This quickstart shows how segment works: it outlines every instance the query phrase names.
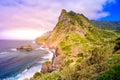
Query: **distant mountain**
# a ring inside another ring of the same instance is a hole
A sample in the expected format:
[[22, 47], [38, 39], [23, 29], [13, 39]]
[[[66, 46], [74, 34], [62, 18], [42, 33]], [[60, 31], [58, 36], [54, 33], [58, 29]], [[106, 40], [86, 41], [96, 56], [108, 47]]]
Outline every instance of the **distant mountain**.
[[120, 31], [120, 21], [98, 21], [92, 20], [93, 24], [97, 27], [104, 29], [115, 30], [116, 31]]
[[[53, 49], [57, 52], [55, 54], [56, 56], [53, 62], [53, 69], [54, 69], [58, 70], [51, 73], [48, 73], [52, 71], [51, 70], [46, 73], [48, 74], [36, 73], [33, 78], [30, 79], [33, 80], [110, 80], [110, 79], [100, 79], [102, 75], [101, 74], [105, 72], [109, 69], [118, 64], [120, 64], [119, 53], [116, 55], [117, 54], [113, 54], [115, 44], [115, 40], [119, 37], [120, 37], [120, 34], [110, 30], [106, 30], [95, 27], [95, 26], [92, 21], [91, 21], [82, 14], [79, 14], [72, 11], [68, 12], [66, 10], [62, 10], [61, 14], [58, 20], [58, 22], [52, 32], [48, 35], [44, 35], [36, 39], [36, 43], [48, 48]], [[119, 44], [118, 42], [117, 45]], [[112, 78], [111, 79], [112, 80], [113, 80]]]

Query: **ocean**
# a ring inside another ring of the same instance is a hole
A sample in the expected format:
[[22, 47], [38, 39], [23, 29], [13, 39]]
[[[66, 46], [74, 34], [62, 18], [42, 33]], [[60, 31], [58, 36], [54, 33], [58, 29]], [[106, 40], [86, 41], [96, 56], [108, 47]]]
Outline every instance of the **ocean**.
[[[48, 50], [41, 48], [40, 47], [40, 46], [35, 44], [35, 43], [32, 42], [34, 41], [28, 41], [12, 40], [0, 40], [0, 80], [23, 80], [23, 79], [32, 77], [35, 73], [41, 70], [41, 66], [43, 62], [47, 61], [52, 59], [52, 53]], [[29, 44], [33, 46], [34, 50], [30, 51], [17, 51], [16, 48], [22, 45], [26, 45]]]

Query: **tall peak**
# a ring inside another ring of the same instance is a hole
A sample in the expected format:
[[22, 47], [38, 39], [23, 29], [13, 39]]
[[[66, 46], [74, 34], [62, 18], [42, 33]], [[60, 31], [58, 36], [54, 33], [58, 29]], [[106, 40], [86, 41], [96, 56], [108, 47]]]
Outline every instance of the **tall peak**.
[[65, 27], [70, 28], [72, 26], [76, 25], [82, 28], [87, 28], [88, 30], [88, 27], [92, 27], [94, 25], [92, 24], [91, 23], [87, 17], [86, 17], [82, 14], [76, 13], [72, 11], [67, 12], [67, 11], [63, 9], [61, 12], [61, 16], [60, 14], [59, 19], [57, 25], [62, 25], [62, 27]]
[[59, 17], [59, 21], [62, 21], [66, 19], [67, 18], [67, 14], [68, 14], [66, 10], [64, 9], [63, 8]]
[[62, 9], [61, 14], [67, 13], [68, 12], [64, 9]]

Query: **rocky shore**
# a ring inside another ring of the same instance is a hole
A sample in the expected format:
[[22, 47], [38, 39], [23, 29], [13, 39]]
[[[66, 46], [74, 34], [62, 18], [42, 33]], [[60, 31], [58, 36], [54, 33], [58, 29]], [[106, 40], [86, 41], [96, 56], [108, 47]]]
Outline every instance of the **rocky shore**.
[[55, 71], [59, 69], [60, 68], [58, 56], [59, 55], [58, 52], [58, 48], [55, 48], [51, 47], [53, 48], [49, 47], [49, 48], [44, 46], [44, 47], [43, 46], [42, 44], [42, 47], [48, 50], [49, 51], [54, 54], [53, 55], [53, 56], [51, 61], [47, 61], [42, 64], [41, 73], [47, 73]]

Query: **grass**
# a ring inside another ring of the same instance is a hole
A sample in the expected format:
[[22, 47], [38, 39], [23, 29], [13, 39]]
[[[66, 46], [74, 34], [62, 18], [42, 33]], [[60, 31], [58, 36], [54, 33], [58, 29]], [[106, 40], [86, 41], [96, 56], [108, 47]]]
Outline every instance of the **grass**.
[[[68, 34], [62, 42], [60, 42], [60, 47], [62, 50], [64, 54], [65, 58], [65, 64], [59, 71], [50, 73], [42, 74], [38, 74], [32, 78], [30, 79], [33, 80], [97, 80], [115, 80], [113, 79], [119, 80], [119, 78], [116, 78], [115, 75], [117, 74], [119, 77], [119, 71], [117, 72], [116, 70], [120, 70], [115, 68], [116, 64], [120, 62], [120, 58], [119, 60], [120, 55], [118, 54], [112, 54], [112, 52], [114, 49], [114, 43], [110, 43], [109, 41], [102, 41], [101, 39], [97, 40], [97, 34], [96, 36], [91, 33], [89, 34], [92, 36], [88, 36], [94, 39], [95, 40], [93, 41], [87, 38], [82, 37], [78, 34], [72, 33], [72, 32]], [[106, 39], [112, 36], [111, 40], [112, 38], [113, 40], [117, 37], [113, 35], [110, 36], [104, 39]], [[103, 36], [102, 38], [106, 37], [108, 34], [105, 36], [103, 32], [102, 34]], [[80, 53], [82, 53], [81, 52], [80, 48], [81, 49], [83, 50], [82, 54], [78, 55]], [[112, 74], [114, 78], [109, 78]], [[117, 68], [120, 67], [120, 66], [117, 66]], [[110, 34], [114, 34], [112, 33], [108, 33]], [[98, 43], [96, 44], [96, 42], [100, 42]], [[80, 50], [80, 52], [78, 51]], [[85, 56], [86, 55], [88, 56]], [[73, 64], [74, 63], [76, 64]], [[112, 71], [114, 72], [111, 72]]]
[[[84, 79], [82, 80], [92, 80], [97, 78], [95, 77], [99, 78], [97, 76], [102, 73], [109, 69], [110, 65], [108, 64], [112, 64], [112, 65], [114, 64], [109, 62], [112, 62], [114, 59], [114, 61], [118, 58], [119, 58], [120, 55], [112, 55], [112, 46], [111, 48], [109, 44], [106, 48], [106, 46], [97, 48], [95, 49], [91, 52], [88, 54], [91, 54], [91, 56], [87, 58], [82, 59], [82, 57], [78, 56], [79, 57], [75, 64], [71, 64], [75, 61], [71, 59], [71, 56], [70, 58], [66, 58], [66, 61], [64, 66], [62, 67], [61, 68], [59, 71], [50, 73], [42, 74], [37, 74], [36, 77], [34, 75], [33, 79], [31, 77], [31, 80], [80, 80]], [[80, 67], [82, 68], [78, 68], [78, 66]], [[92, 59], [94, 60], [91, 60]]]
[[116, 65], [111, 67], [105, 72], [99, 76], [96, 80], [120, 80], [120, 64]]

